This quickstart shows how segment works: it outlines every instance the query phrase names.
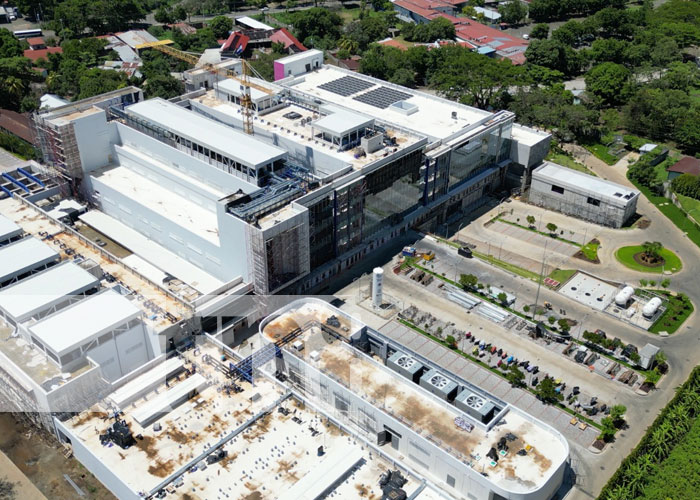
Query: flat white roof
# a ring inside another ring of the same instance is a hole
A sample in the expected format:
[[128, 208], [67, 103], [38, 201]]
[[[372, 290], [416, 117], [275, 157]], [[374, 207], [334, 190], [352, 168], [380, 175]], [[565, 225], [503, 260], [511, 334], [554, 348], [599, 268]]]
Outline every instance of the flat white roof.
[[96, 210], [92, 210], [78, 217], [84, 222], [130, 250], [151, 264], [174, 276], [203, 294], [209, 293], [222, 286], [224, 282], [209, 274], [193, 264], [173, 253], [114, 218], [102, 212]]
[[0, 215], [0, 241], [4, 241], [14, 237], [22, 233], [22, 229], [15, 223], [9, 219], [2, 215]]
[[219, 242], [217, 213], [207, 209], [183, 196], [163, 187], [158, 183], [126, 166], [114, 166], [96, 171], [93, 176], [101, 182], [137, 203], [142, 205], [205, 240], [218, 246]]
[[200, 373], [196, 373], [165, 392], [161, 393], [134, 411], [132, 415], [133, 419], [144, 428], [160, 415], [164, 416], [167, 413], [184, 397], [189, 393], [193, 391], [200, 391], [207, 385], [207, 381]]
[[[318, 70], [300, 75], [293, 80], [281, 84], [286, 87], [363, 114], [374, 117], [382, 121], [434, 138], [443, 139], [485, 118], [493, 115], [493, 113], [464, 105], [412, 89], [396, 85], [364, 75], [343, 70], [334, 66], [324, 65]], [[416, 106], [418, 110], [408, 116], [389, 106], [383, 109], [352, 99], [358, 95], [371, 91], [380, 87], [388, 87], [411, 95], [405, 101]], [[345, 76], [350, 76], [373, 84], [374, 85], [349, 96], [344, 96], [319, 88], [320, 85], [339, 79]], [[294, 57], [301, 56], [308, 53], [303, 51]], [[457, 113], [457, 119], [452, 118], [453, 111]], [[290, 61], [286, 57], [283, 62]]]
[[286, 154], [284, 150], [257, 140], [250, 136], [189, 110], [160, 98], [154, 98], [134, 104], [126, 108], [127, 113], [138, 117], [179, 135], [184, 136], [219, 153], [251, 167], [260, 167], [279, 159], [283, 159]]
[[374, 119], [355, 113], [348, 111], [339, 111], [328, 115], [312, 123], [311, 126], [320, 130], [337, 136], [341, 136], [363, 127], [370, 126], [374, 121]]
[[237, 23], [240, 23], [254, 29], [267, 30], [273, 30], [274, 28], [268, 25], [247, 16], [236, 17], [235, 19]]
[[65, 262], [23, 280], [0, 291], [0, 308], [10, 315], [17, 321], [21, 322], [61, 302], [69, 296], [80, 294], [98, 285], [100, 281], [85, 270], [71, 262]]
[[542, 132], [532, 128], [515, 123], [514, 122], [511, 131], [511, 135], [519, 144], [523, 144], [529, 146], [533, 146], [545, 140], [549, 140], [552, 135], [546, 132]]
[[[573, 170], [550, 162], [545, 162], [544, 164], [533, 171], [533, 178], [556, 184], [570, 189], [576, 192], [586, 192], [594, 196], [606, 198], [610, 202], [615, 202], [622, 205], [626, 204], [635, 197], [639, 195], [639, 191], [619, 184]], [[630, 194], [634, 195], [628, 199], [624, 197]]]
[[[271, 93], [267, 93], [255, 88], [251, 87], [250, 90], [251, 99], [255, 102], [272, 97], [279, 92], [279, 88], [273, 88], [268, 82], [255, 78], [250, 78], [251, 82], [270, 88]], [[241, 82], [231, 79], [223, 79], [215, 84], [217, 88], [240, 97], [243, 93]]]
[[107, 397], [119, 408], [124, 410], [128, 404], [134, 401], [144, 394], [149, 392], [183, 369], [184, 365], [184, 361], [176, 356], [168, 359], [122, 386]]
[[29, 271], [36, 269], [53, 261], [59, 259], [59, 254], [43, 242], [33, 237], [28, 237], [0, 248], [0, 282], [6, 281]]
[[60, 356], [69, 352], [80, 345], [117, 327], [132, 319], [138, 318], [142, 312], [126, 298], [113, 290], [109, 289], [101, 293], [92, 296], [56, 313], [37, 323], [29, 328], [31, 334], [38, 339], [47, 347]]
[[322, 51], [315, 49], [309, 49], [309, 50], [290, 55], [279, 59], [275, 62], [279, 62], [285, 64], [296, 61], [300, 60], [304, 60], [312, 57], [316, 55], [322, 54]]

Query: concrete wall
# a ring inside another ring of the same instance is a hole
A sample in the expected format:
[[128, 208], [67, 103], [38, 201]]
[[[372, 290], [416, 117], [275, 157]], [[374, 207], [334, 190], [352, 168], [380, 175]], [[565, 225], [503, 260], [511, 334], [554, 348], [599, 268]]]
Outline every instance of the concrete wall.
[[[534, 173], [529, 193], [529, 201], [533, 204], [558, 211], [585, 220], [607, 226], [619, 228], [635, 213], [638, 196], [633, 197], [623, 206], [614, 205], [610, 203], [595, 192], [578, 192], [565, 187], [562, 194], [552, 191], [552, 183], [545, 179], [538, 178]], [[588, 203], [588, 196], [600, 200], [600, 205], [596, 206]]]
[[[72, 446], [75, 458], [84, 466], [104, 485], [120, 500], [137, 500], [141, 498], [138, 493], [132, 490], [105, 464], [97, 457], [82, 443], [80, 438], [75, 435], [64, 425], [58, 419], [54, 419], [55, 425], [59, 432], [63, 435], [62, 439], [68, 438]], [[96, 440], [100, 438], [93, 433], [89, 437]]]
[[[352, 167], [340, 159], [334, 156], [295, 141], [293, 137], [289, 138], [258, 127], [255, 130], [255, 137], [285, 150], [288, 154], [288, 159], [293, 163], [300, 165], [313, 171], [318, 168], [324, 171], [332, 171], [334, 177], [350, 171]], [[244, 130], [242, 121], [238, 118], [214, 109], [198, 102], [191, 101], [192, 109], [199, 112], [208, 117], [230, 126], [240, 131]]]
[[[274, 79], [277, 81], [290, 76], [298, 76], [316, 68], [320, 68], [323, 64], [323, 53], [315, 50], [311, 50], [295, 55], [280, 59], [274, 62]], [[304, 56], [299, 55], [304, 53]]]
[[125, 125], [118, 123], [117, 129], [121, 143], [129, 146], [206, 184], [216, 187], [221, 191], [234, 193], [240, 189], [247, 194], [258, 189], [257, 185], [249, 183], [203, 161], [183, 152]]
[[106, 111], [101, 111], [77, 119], [73, 121], [73, 125], [83, 172], [85, 173], [106, 165], [112, 161], [112, 145], [118, 140], [118, 136], [115, 123], [108, 123], [106, 119]]
[[141, 323], [125, 332], [118, 334], [112, 339], [88, 351], [89, 357], [99, 364], [104, 377], [110, 382], [118, 379], [147, 362], [153, 355], [143, 324]]

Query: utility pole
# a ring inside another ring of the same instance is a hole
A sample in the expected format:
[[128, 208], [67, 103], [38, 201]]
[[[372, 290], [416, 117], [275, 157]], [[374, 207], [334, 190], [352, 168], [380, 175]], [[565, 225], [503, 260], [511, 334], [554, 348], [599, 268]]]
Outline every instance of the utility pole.
[[545, 265], [546, 253], [547, 245], [548, 241], [545, 241], [545, 246], [543, 254], [542, 264], [541, 271], [539, 277], [535, 303], [533, 314], [533, 321], [536, 321], [536, 317], [538, 312], [538, 304], [540, 291], [543, 278], [544, 269]]

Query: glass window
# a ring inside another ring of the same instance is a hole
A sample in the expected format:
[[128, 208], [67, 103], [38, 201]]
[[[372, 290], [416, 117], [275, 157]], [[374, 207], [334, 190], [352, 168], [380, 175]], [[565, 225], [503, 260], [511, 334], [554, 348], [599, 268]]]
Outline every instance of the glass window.
[[551, 190], [553, 192], [560, 194], [564, 194], [564, 188], [556, 185], [552, 185]]

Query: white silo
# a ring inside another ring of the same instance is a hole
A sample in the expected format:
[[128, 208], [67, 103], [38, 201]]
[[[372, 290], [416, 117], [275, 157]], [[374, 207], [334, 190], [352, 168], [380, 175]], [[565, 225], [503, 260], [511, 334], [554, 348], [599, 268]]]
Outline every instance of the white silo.
[[373, 269], [372, 286], [372, 303], [373, 307], [380, 307], [382, 303], [382, 288], [383, 274], [384, 272], [382, 268], [378, 267]]
[[663, 301], [658, 297], [654, 297], [643, 307], [642, 312], [643, 316], [647, 318], [652, 318], [661, 305]]
[[625, 307], [634, 294], [634, 288], [630, 286], [626, 286], [616, 295], [615, 300], [616, 305], [621, 307]]

